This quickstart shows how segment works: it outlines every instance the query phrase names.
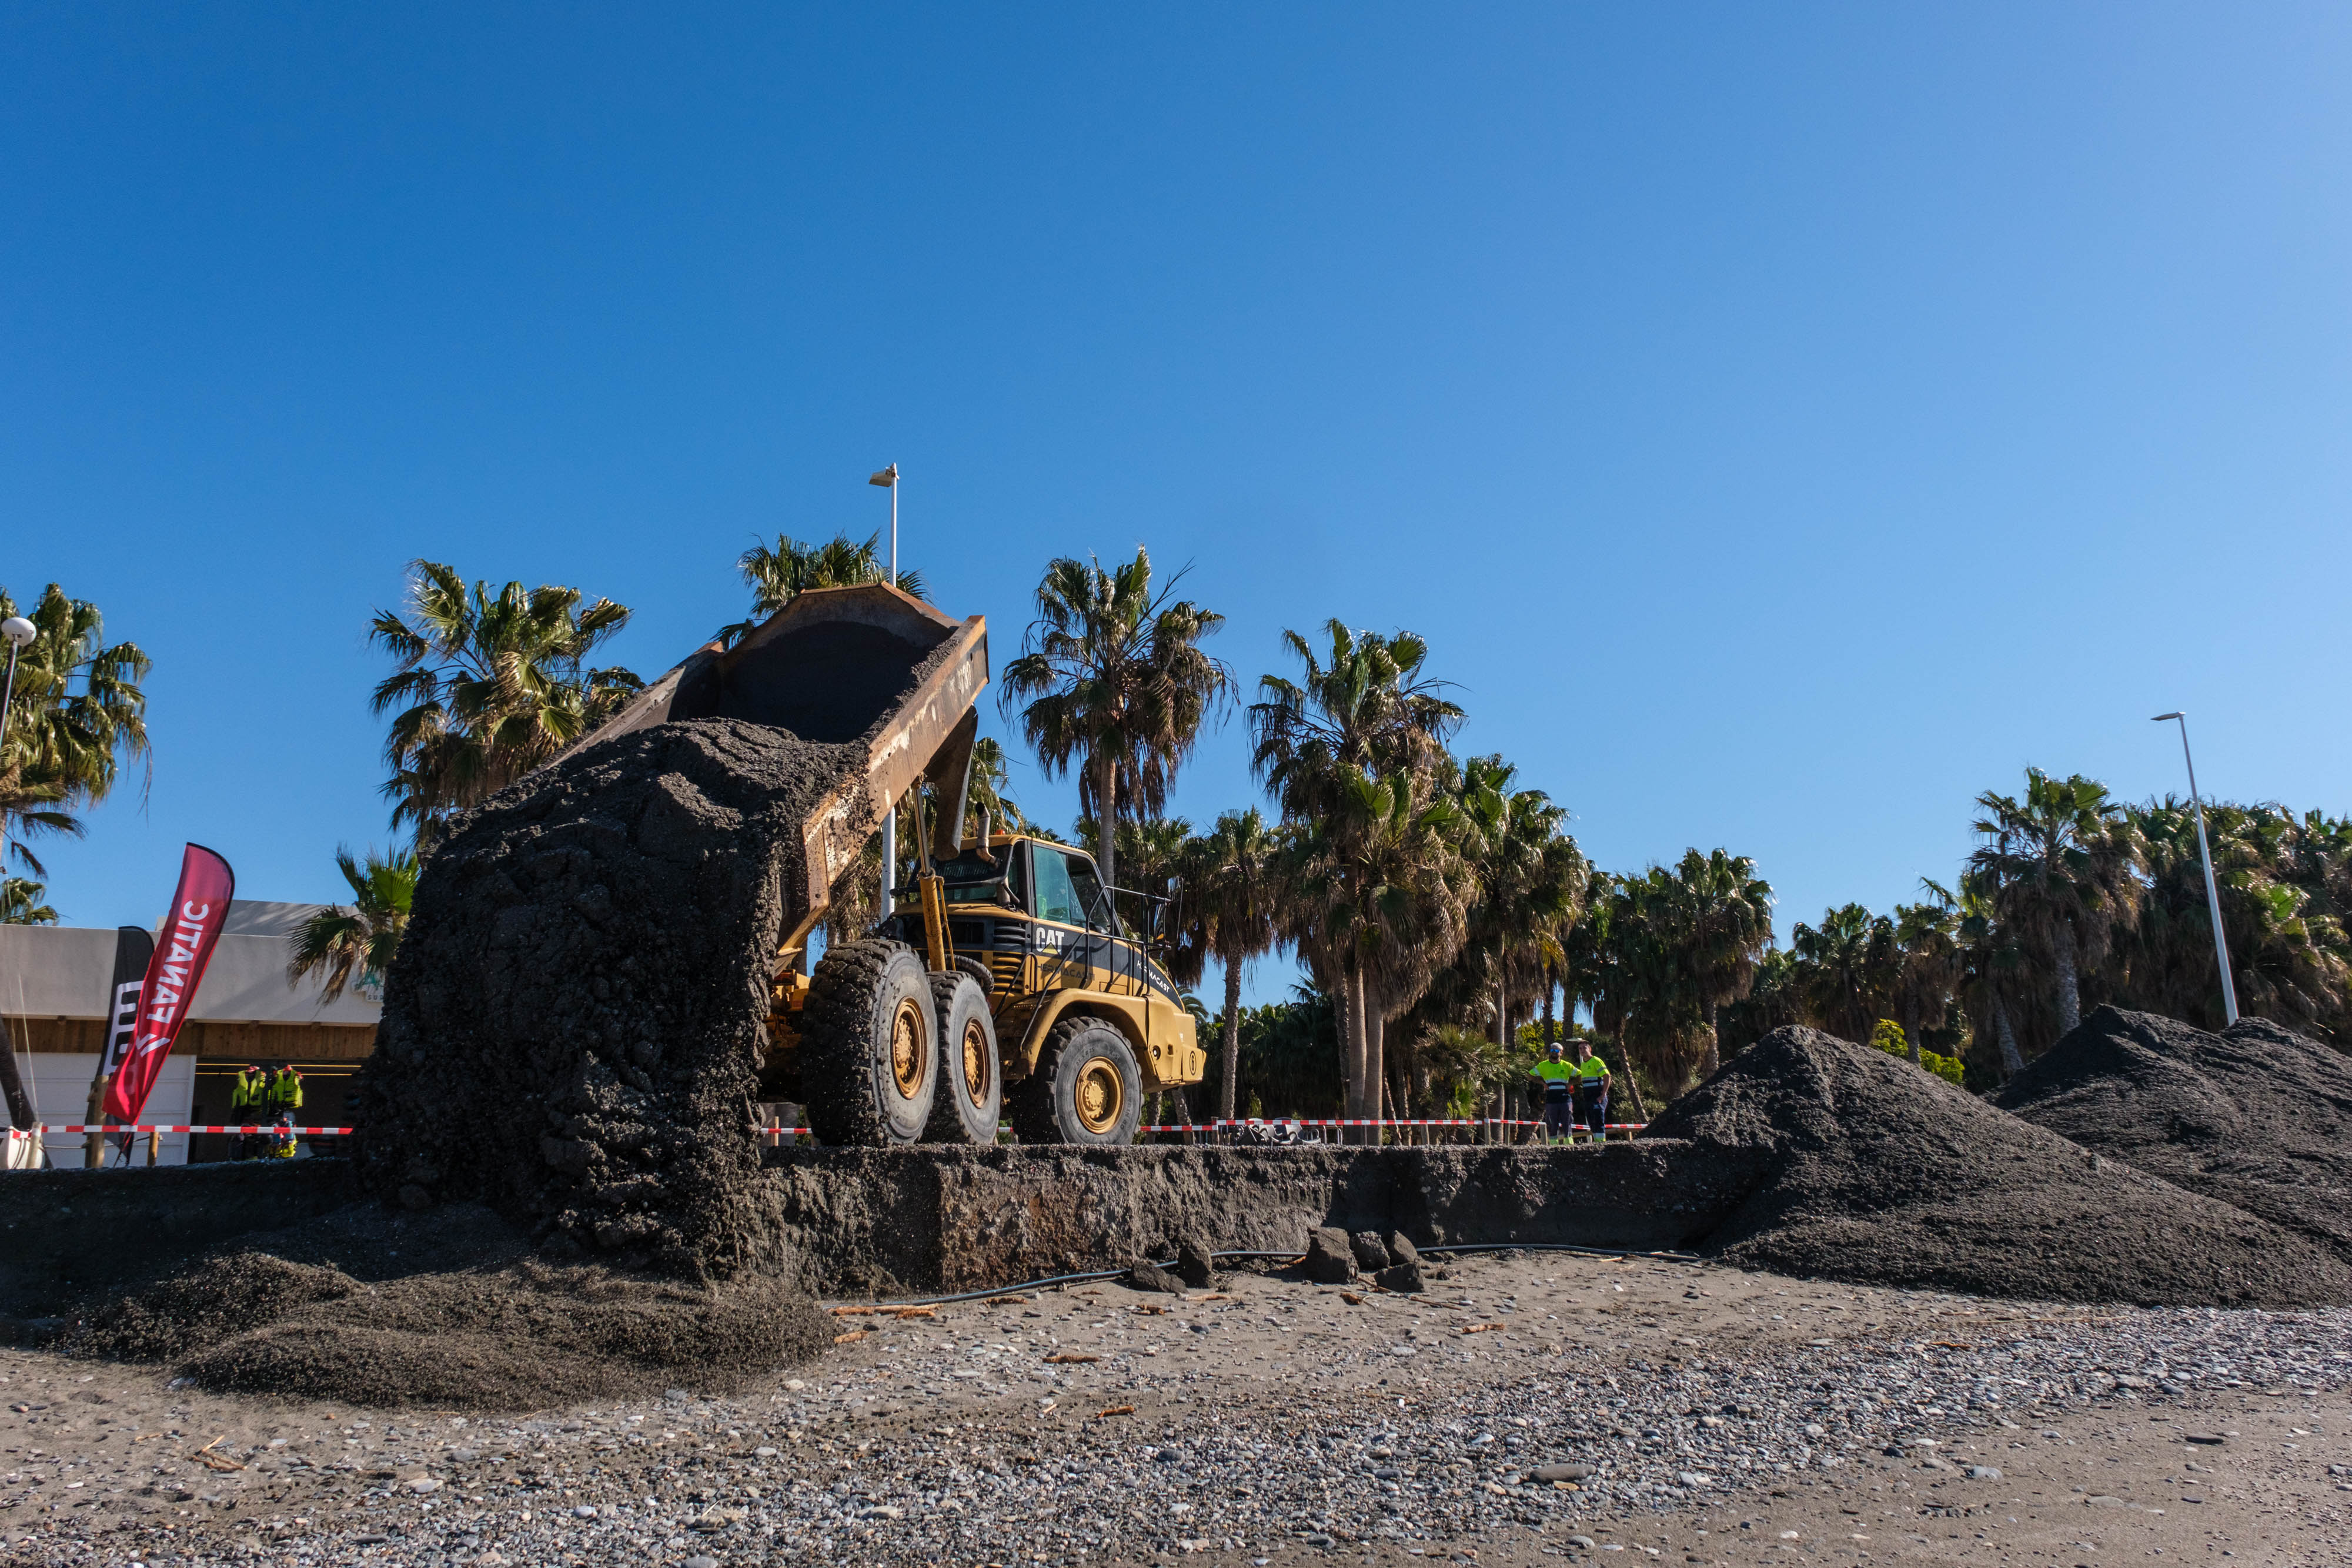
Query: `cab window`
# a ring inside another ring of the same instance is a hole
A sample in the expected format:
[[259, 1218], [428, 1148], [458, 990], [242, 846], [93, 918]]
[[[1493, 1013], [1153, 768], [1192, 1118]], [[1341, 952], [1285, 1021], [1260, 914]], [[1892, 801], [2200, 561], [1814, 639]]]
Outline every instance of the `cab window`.
[[1034, 910], [1038, 918], [1075, 925], [1086, 925], [1084, 911], [1070, 875], [1070, 863], [1061, 852], [1041, 845], [1032, 845], [1034, 895]]
[[1087, 911], [1086, 924], [1093, 929], [1117, 935], [1118, 927], [1108, 900], [1103, 891], [1097, 869], [1090, 860], [1077, 855], [1065, 856], [1068, 874], [1076, 891], [1081, 907]]
[[992, 863], [973, 851], [966, 851], [954, 858], [939, 862], [936, 867], [944, 883], [946, 898], [951, 904], [989, 904], [1002, 902], [1019, 908], [1022, 895], [1021, 857], [1011, 845], [996, 852]]

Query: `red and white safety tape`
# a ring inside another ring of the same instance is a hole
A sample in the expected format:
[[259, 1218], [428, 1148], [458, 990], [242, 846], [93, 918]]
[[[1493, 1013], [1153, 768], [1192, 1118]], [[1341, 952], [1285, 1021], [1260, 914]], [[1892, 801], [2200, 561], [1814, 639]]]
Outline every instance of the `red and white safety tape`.
[[[1285, 1119], [1275, 1121], [1221, 1120], [1186, 1124], [1139, 1124], [1137, 1133], [1205, 1133], [1223, 1128], [1251, 1125], [1331, 1127], [1349, 1126], [1396, 1127], [1410, 1126], [1471, 1127], [1492, 1126], [1541, 1126], [1539, 1120], [1514, 1119]], [[808, 1127], [767, 1126], [759, 1131], [772, 1142], [783, 1136], [811, 1134]], [[1603, 1131], [1638, 1132], [1646, 1126], [1645, 1123], [1604, 1124]], [[1588, 1131], [1580, 1124], [1578, 1131]]]
[[179, 1124], [98, 1125], [43, 1124], [43, 1131], [73, 1134], [101, 1133], [161, 1134], [254, 1134], [289, 1133], [303, 1135], [346, 1135], [356, 1130], [349, 1126], [280, 1126], [274, 1124], [241, 1125]]

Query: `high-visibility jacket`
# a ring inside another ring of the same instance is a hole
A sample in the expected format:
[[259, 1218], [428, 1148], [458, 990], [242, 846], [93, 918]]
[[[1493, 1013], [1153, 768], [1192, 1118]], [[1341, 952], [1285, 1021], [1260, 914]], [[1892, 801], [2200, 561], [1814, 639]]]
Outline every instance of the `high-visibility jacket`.
[[1546, 1101], [1564, 1101], [1571, 1096], [1580, 1073], [1576, 1065], [1565, 1061], [1546, 1060], [1536, 1064], [1532, 1071], [1535, 1076], [1544, 1081]]
[[304, 1099], [300, 1074], [289, 1067], [282, 1069], [270, 1079], [268, 1093], [268, 1108], [274, 1112], [289, 1112], [303, 1108]]
[[257, 1067], [248, 1066], [239, 1072], [233, 1087], [230, 1103], [232, 1111], [257, 1111], [265, 1108], [268, 1094], [269, 1078]]
[[1606, 1063], [1595, 1054], [1591, 1053], [1575, 1066], [1579, 1075], [1587, 1085], [1597, 1085], [1608, 1075], [1610, 1071]]

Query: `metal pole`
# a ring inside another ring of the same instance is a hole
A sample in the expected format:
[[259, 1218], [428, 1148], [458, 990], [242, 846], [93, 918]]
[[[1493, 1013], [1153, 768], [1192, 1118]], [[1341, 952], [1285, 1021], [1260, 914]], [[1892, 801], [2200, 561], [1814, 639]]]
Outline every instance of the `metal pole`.
[[[878, 902], [878, 917], [887, 920], [894, 913], [893, 884], [897, 850], [895, 802], [892, 809], [887, 813], [882, 826], [881, 841], [882, 864]], [[898, 523], [898, 476], [894, 463], [890, 471], [891, 521], [888, 564], [889, 582], [895, 589], [898, 577], [897, 564]]]
[[2218, 961], [2227, 1025], [2238, 1022], [2239, 1012], [2224, 931], [2217, 885], [2189, 740], [2186, 732], [2185, 711], [2159, 716], [2179, 722], [2191, 794]]

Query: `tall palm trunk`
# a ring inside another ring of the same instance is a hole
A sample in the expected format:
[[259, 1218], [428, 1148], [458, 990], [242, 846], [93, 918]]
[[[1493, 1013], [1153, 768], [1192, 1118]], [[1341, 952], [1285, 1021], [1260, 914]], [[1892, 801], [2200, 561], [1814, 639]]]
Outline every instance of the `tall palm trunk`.
[[1542, 999], [1542, 1044], [1547, 1048], [1558, 1039], [1555, 1019], [1555, 993], [1558, 986], [1548, 966], [1544, 972], [1544, 988]]
[[1225, 997], [1223, 1042], [1223, 1067], [1219, 1115], [1228, 1123], [1235, 1118], [1239, 1040], [1239, 1012], [1242, 979], [1239, 957], [1228, 956], [1225, 960]]
[[1111, 752], [1106, 751], [1092, 758], [1097, 813], [1097, 860], [1101, 878], [1107, 888], [1116, 885], [1115, 849], [1117, 758]]
[[2058, 1007], [2062, 1034], [2073, 1031], [2080, 1023], [2080, 1000], [2078, 980], [2076, 943], [2072, 925], [2062, 916], [2056, 923], [2054, 946], [2057, 969]]
[[1905, 1001], [1905, 1028], [1910, 1060], [1915, 1066], [1920, 1065], [1920, 1008], [1917, 997], [1915, 993], [1906, 996]]
[[1991, 993], [1991, 1003], [1994, 1023], [2005, 1076], [2012, 1076], [2022, 1071], [2025, 1066], [2005, 1003], [1996, 988]]
[[1703, 1062], [1702, 1078], [1712, 1078], [1719, 1070], [1721, 1064], [1718, 1025], [1719, 1003], [1710, 998], [1706, 1009], [1706, 1020], [1709, 1032]]

